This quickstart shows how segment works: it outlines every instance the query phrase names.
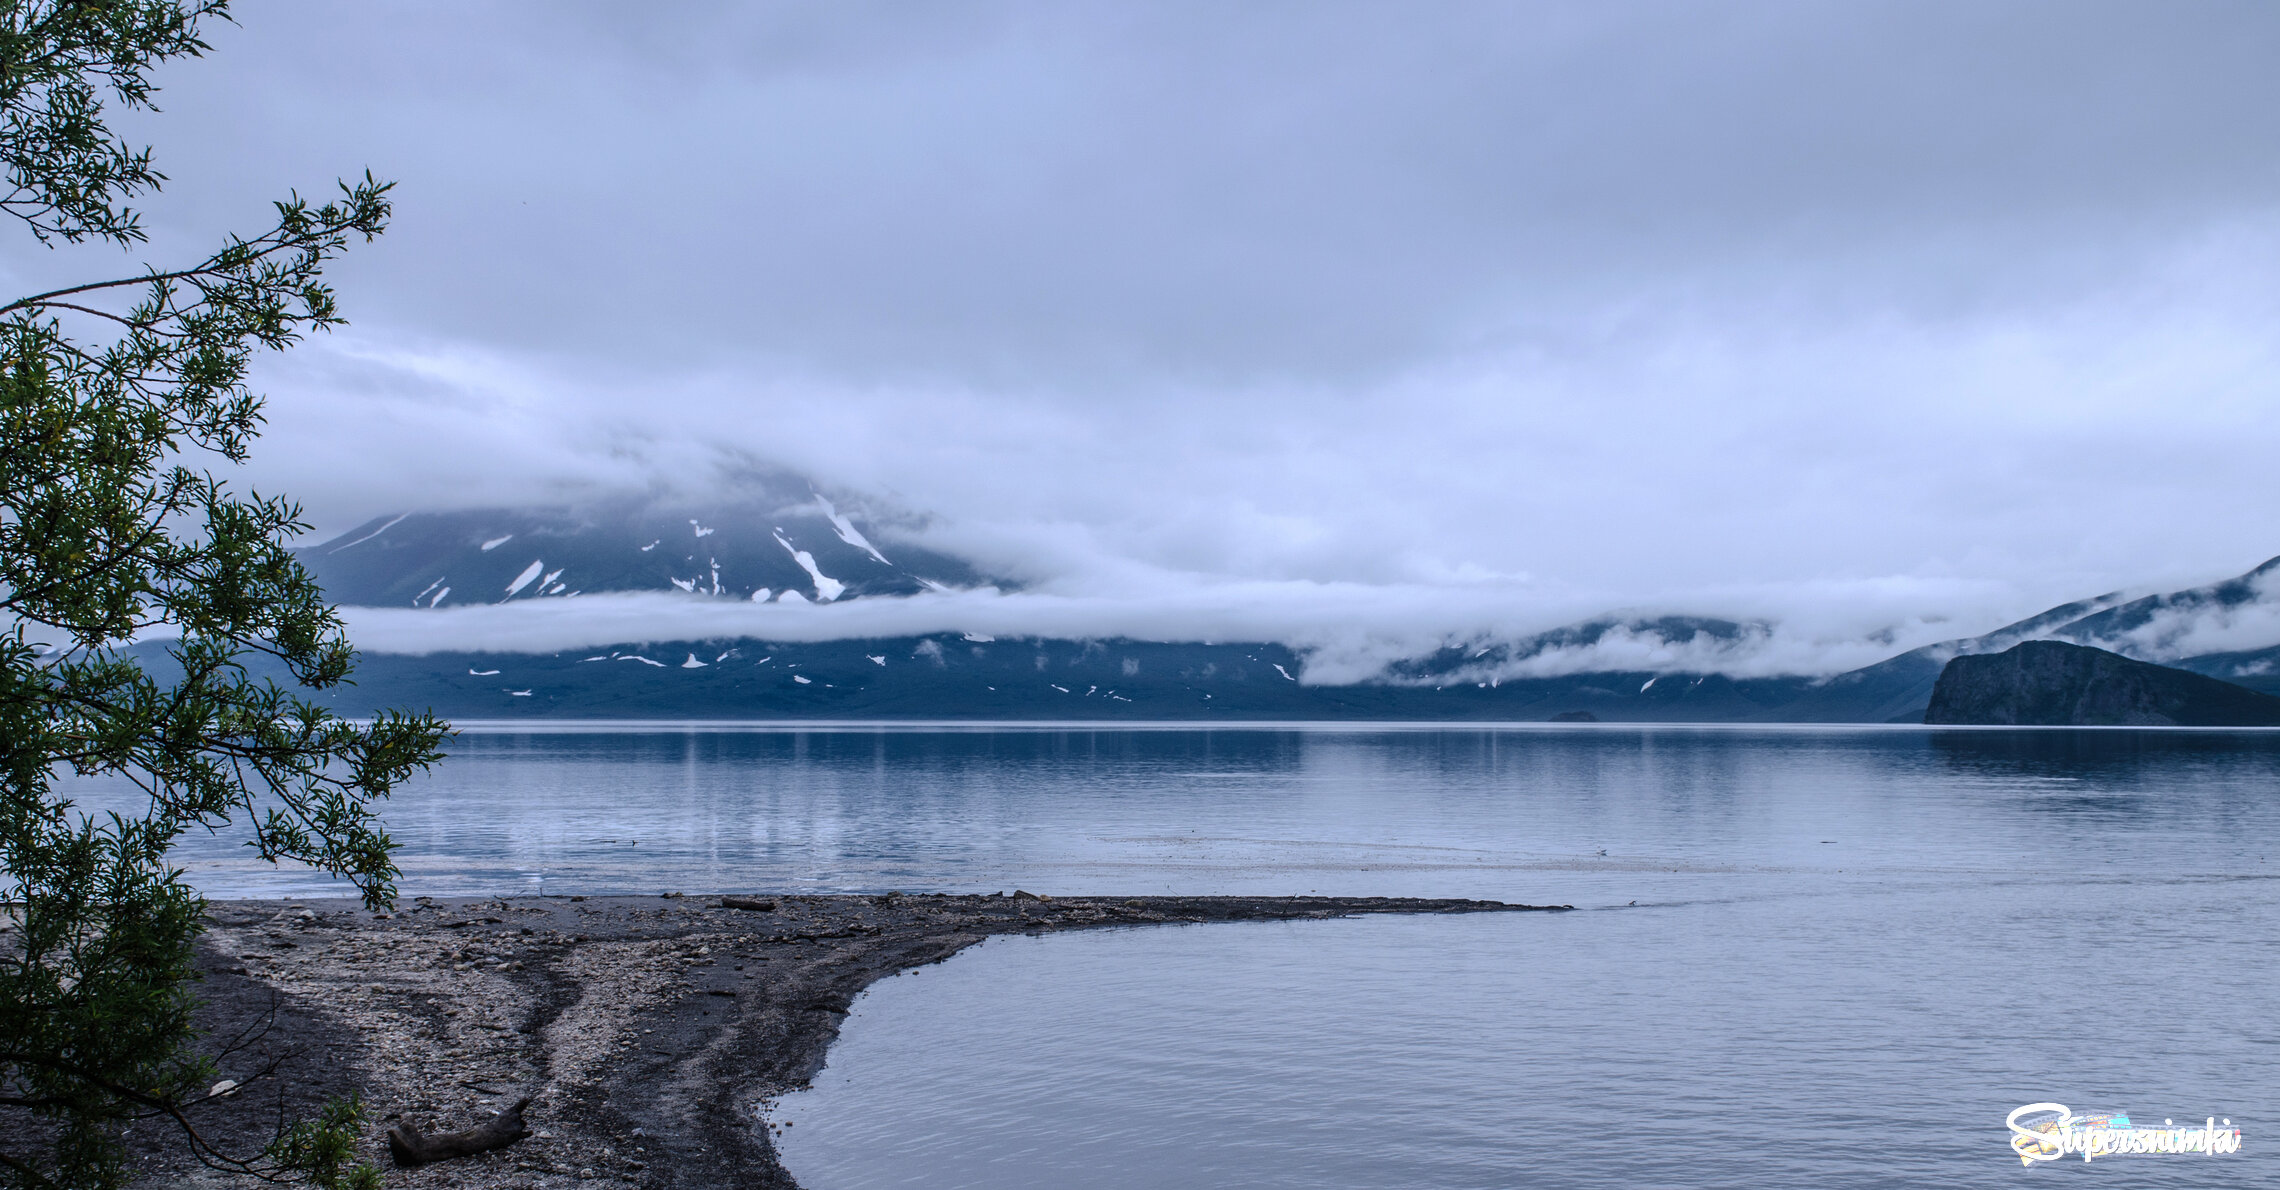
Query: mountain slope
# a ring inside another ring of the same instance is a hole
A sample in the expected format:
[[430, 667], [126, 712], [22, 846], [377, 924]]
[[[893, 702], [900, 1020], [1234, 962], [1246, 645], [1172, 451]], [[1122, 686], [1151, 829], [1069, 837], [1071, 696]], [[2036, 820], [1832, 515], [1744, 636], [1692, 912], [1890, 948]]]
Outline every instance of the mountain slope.
[[[803, 643], [744, 640], [678, 641], [560, 654], [476, 653], [362, 656], [353, 685], [323, 693], [318, 700], [344, 714], [360, 715], [396, 705], [462, 718], [648, 718], [1142, 720], [1390, 720], [1538, 721], [1585, 710], [1606, 721], [1691, 722], [1748, 720], [1797, 696], [1806, 678], [1735, 680], [1713, 675], [1593, 674], [1482, 685], [1308, 685], [1297, 680], [1303, 658], [1285, 646], [1134, 641], [985, 640], [939, 636]], [[163, 644], [139, 645], [145, 664], [164, 669]]]
[[2280, 695], [2280, 646], [2259, 649], [2214, 653], [2179, 659], [2174, 663], [2178, 667], [2269, 694]]
[[662, 505], [620, 505], [586, 509], [496, 510], [409, 514], [380, 518], [298, 553], [334, 602], [355, 605], [433, 608], [622, 591], [680, 591], [735, 598], [827, 602], [847, 598], [914, 594], [933, 586], [973, 586], [982, 581], [970, 566], [942, 555], [898, 546], [891, 557], [877, 546], [855, 520], [818, 495], [797, 501], [700, 510]]

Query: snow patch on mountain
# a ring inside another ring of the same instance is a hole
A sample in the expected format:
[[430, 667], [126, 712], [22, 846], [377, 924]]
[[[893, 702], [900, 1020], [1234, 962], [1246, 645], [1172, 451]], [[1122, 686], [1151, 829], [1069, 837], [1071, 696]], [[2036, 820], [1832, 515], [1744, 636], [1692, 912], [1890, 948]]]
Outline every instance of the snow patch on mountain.
[[884, 565], [892, 565], [853, 524], [850, 518], [839, 512], [829, 499], [817, 494], [815, 499], [822, 509], [826, 518], [833, 526], [840, 540], [868, 552], [871, 556]]
[[379, 536], [412, 514], [406, 513], [398, 515], [370, 533], [345, 543], [333, 546], [326, 551], [329, 553], [337, 553], [363, 543]]
[[810, 577], [814, 585], [819, 601], [828, 603], [838, 598], [845, 590], [844, 584], [825, 575], [818, 567], [812, 554], [796, 547], [778, 530], [774, 537], [791, 555], [793, 559]]
[[544, 569], [543, 560], [534, 560], [506, 587], [506, 597], [510, 599], [540, 576]]

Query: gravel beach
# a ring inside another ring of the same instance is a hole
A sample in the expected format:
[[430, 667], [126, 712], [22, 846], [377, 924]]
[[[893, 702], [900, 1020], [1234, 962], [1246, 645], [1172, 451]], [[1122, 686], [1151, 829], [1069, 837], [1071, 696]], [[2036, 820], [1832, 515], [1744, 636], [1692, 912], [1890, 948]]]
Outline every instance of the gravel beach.
[[[244, 1085], [197, 1108], [198, 1127], [231, 1151], [257, 1150], [281, 1117], [355, 1091], [369, 1108], [367, 1152], [387, 1166], [386, 1128], [403, 1123], [433, 1134], [471, 1127], [524, 1097], [530, 1136], [502, 1150], [411, 1169], [386, 1169], [391, 1187], [532, 1188], [589, 1184], [663, 1188], [795, 1188], [777, 1159], [762, 1107], [817, 1073], [854, 996], [875, 980], [943, 959], [992, 934], [1188, 923], [1305, 919], [1381, 913], [1452, 913], [1560, 909], [1468, 900], [1304, 897], [1050, 897], [999, 895], [569, 897], [403, 901], [394, 914], [374, 915], [346, 901], [214, 902], [202, 950], [204, 1020], [216, 1045], [229, 1044], [220, 1074]], [[222, 1186], [236, 1183], [188, 1162], [172, 1125], [146, 1122], [133, 1136], [147, 1185]]]

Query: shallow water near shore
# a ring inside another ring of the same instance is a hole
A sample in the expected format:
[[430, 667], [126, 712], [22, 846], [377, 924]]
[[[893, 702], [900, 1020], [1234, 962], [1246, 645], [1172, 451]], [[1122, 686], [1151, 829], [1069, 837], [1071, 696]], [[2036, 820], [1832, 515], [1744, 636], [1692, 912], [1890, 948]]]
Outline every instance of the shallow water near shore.
[[[2269, 1030], [2249, 968], [2190, 986], [2118, 949], [2088, 958], [2019, 953], [2003, 914], [1958, 911], [1949, 895], [1921, 890], [1803, 907], [1698, 905], [1595, 914], [1295, 923], [1002, 940], [874, 987], [857, 1007], [815, 1088], [778, 1106], [786, 1165], [812, 1190], [865, 1187], [1982, 1187], [2027, 1172], [2006, 1152], [2005, 1111], [2045, 1098], [2159, 1120], [2199, 1111], [2228, 1115], [2251, 1133], [2250, 1151], [2226, 1158], [2126, 1157], [2095, 1173], [2136, 1186], [2268, 1185], [2275, 1166], [2254, 1141], [2272, 1115], [2270, 1044], [2243, 1044], [2237, 1028]], [[2109, 920], [2114, 926], [2164, 928], [2164, 917], [2218, 908], [2224, 892], [2203, 886]]]
[[[860, 1000], [815, 1089], [777, 1105], [786, 1164], [812, 1190], [884, 1186], [1976, 1186], [2013, 1178], [2092, 1177], [2138, 1186], [2273, 1185], [2280, 995], [2270, 978], [2280, 947], [2280, 734], [2204, 731], [1342, 727], [1313, 729], [847, 729], [532, 731], [468, 734], [446, 770], [399, 795], [387, 814], [413, 894], [751, 890], [1327, 893], [1480, 897], [1578, 906], [1574, 913], [1167, 928], [998, 940], [877, 986]], [[2042, 1099], [2154, 1123], [2228, 1116], [2247, 1136], [2236, 1157], [2137, 1156], [2024, 1170], [2006, 1148], [2005, 1112]], [[314, 895], [338, 889], [251, 863], [230, 845], [200, 840], [185, 854], [192, 876], [213, 895]]]

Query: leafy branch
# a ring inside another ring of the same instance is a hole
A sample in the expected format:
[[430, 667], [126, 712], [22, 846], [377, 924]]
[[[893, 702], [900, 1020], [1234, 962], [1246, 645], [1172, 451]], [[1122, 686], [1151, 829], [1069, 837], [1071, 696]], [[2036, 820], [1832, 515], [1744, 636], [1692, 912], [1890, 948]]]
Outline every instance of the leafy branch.
[[[306, 695], [347, 684], [356, 658], [340, 619], [288, 546], [307, 526], [292, 501], [233, 489], [209, 467], [244, 463], [262, 426], [262, 399], [246, 385], [252, 359], [343, 321], [322, 270], [339, 252], [386, 230], [391, 186], [366, 174], [320, 205], [291, 194], [259, 236], [231, 238], [197, 263], [56, 288], [0, 304], [0, 901], [12, 906], [0, 938], [0, 1182], [0, 1186], [106, 1188], [125, 1182], [117, 1130], [135, 1118], [172, 1117], [200, 1162], [255, 1176], [363, 1186], [376, 1176], [353, 1160], [360, 1108], [337, 1104], [316, 1121], [284, 1122], [261, 1155], [231, 1158], [206, 1140], [187, 1117], [214, 1065], [198, 1051], [191, 957], [205, 907], [168, 859], [183, 831], [240, 825], [264, 860], [301, 862], [348, 880], [372, 907], [389, 903], [398, 872], [375, 806], [439, 758], [448, 727], [429, 715], [387, 711], [364, 723], [340, 719]], [[129, 109], [152, 107], [151, 66], [207, 52], [198, 22], [228, 17], [226, 0], [0, 0], [0, 206], [42, 243], [97, 241], [127, 247], [146, 238], [129, 200], [162, 184], [149, 150], [123, 143], [104, 123], [105, 96]], [[148, 798], [142, 813], [88, 816], [58, 790], [57, 773], [122, 779]]]

